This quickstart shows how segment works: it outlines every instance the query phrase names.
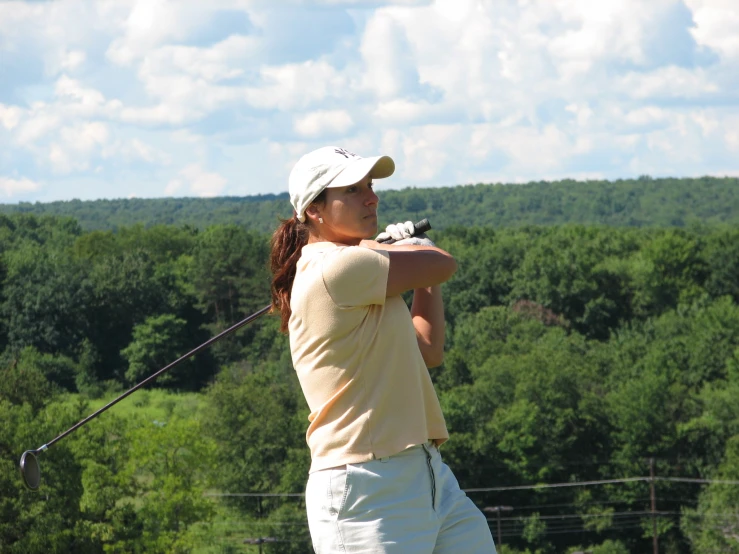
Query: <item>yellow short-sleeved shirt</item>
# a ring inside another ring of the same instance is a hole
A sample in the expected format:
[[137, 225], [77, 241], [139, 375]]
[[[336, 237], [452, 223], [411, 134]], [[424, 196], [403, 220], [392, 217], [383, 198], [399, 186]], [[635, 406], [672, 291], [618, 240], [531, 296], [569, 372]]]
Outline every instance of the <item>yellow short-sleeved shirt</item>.
[[409, 447], [433, 439], [439, 444], [449, 437], [436, 393], [419, 349], [409, 310], [400, 296], [385, 298], [390, 259], [388, 253], [357, 246], [340, 246], [327, 242], [306, 244], [299, 259], [291, 296], [291, 316], [289, 322], [289, 336], [293, 363], [311, 412], [306, 437], [312, 456], [311, 472], [350, 463], [358, 463], [395, 454]]

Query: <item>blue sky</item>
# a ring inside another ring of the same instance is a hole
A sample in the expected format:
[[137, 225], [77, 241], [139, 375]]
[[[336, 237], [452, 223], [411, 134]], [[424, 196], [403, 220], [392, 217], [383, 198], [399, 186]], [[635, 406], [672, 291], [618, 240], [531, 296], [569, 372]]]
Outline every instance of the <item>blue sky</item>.
[[739, 6], [738, 0], [469, 0], [404, 1], [194, 0], [0, 1], [0, 202], [139, 197], [248, 195], [286, 192], [289, 170], [301, 154], [324, 145], [339, 145], [366, 156], [386, 153], [396, 160], [398, 171], [377, 188], [442, 186], [482, 182], [522, 183], [535, 180], [717, 175], [739, 176]]

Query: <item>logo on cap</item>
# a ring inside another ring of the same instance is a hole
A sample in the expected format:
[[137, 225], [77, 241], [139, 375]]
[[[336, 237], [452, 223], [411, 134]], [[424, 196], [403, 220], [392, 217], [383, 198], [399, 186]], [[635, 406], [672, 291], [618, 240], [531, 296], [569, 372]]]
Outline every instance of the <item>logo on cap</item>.
[[334, 150], [336, 153], [341, 155], [348, 159], [350, 157], [358, 157], [357, 155], [343, 148], [335, 148], [335, 150]]

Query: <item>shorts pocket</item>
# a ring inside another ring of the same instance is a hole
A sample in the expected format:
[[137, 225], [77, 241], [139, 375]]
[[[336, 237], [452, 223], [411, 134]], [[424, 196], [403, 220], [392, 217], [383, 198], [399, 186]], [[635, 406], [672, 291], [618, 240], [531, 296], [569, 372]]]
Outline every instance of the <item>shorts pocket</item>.
[[348, 467], [334, 468], [329, 471], [328, 503], [328, 510], [330, 515], [335, 518], [341, 514], [345, 505], [348, 488]]

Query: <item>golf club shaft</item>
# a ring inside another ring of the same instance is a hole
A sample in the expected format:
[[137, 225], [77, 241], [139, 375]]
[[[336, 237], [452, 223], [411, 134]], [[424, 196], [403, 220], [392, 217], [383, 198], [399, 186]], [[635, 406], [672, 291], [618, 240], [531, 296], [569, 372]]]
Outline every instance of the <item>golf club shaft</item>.
[[107, 410], [137, 390], [155, 379], [159, 376], [186, 359], [196, 354], [222, 338], [228, 335], [268, 312], [271, 308], [270, 304], [263, 308], [215, 336], [204, 343], [153, 374], [89, 416], [82, 420], [66, 431], [38, 449], [32, 452], [41, 452], [49, 448], [55, 443]]

